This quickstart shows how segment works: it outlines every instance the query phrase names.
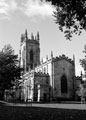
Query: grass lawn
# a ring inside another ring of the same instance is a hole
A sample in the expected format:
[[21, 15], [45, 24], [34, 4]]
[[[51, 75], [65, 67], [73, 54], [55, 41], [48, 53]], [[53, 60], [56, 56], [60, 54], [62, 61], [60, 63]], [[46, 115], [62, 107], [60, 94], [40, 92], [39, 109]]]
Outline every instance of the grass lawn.
[[30, 107], [20, 107], [4, 106], [4, 105], [0, 103], [0, 120], [86, 120], [86, 111], [84, 110], [74, 110], [64, 109], [50, 108], [46, 108]]

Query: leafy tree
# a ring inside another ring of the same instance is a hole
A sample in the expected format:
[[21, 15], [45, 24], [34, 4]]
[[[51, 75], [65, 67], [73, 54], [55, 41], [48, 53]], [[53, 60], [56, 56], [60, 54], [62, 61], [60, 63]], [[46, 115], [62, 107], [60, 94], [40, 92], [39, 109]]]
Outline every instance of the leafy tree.
[[0, 52], [0, 90], [3, 97], [4, 90], [7, 89], [11, 88], [14, 84], [17, 79], [20, 79], [20, 72], [21, 70], [18, 63], [19, 63], [18, 59], [18, 55], [15, 55], [13, 48], [9, 45], [8, 45], [4, 46], [4, 47]]
[[77, 95], [81, 98], [81, 102], [83, 102], [84, 99], [85, 101], [86, 93], [86, 83], [82, 83], [84, 84], [79, 84], [81, 85], [77, 88], [76, 92], [76, 96]]
[[81, 64], [84, 69], [85, 73], [85, 79], [86, 77], [86, 46], [85, 44], [83, 53], [85, 53], [85, 58], [84, 58], [81, 60], [80, 61]]
[[54, 17], [56, 18], [55, 22], [59, 25], [59, 29], [65, 33], [65, 37], [70, 40], [71, 40], [71, 38], [73, 34], [74, 33], [80, 35], [82, 31], [82, 30], [86, 30], [86, 0], [45, 0], [53, 3], [51, 4], [54, 5], [56, 7], [56, 11], [54, 13]]

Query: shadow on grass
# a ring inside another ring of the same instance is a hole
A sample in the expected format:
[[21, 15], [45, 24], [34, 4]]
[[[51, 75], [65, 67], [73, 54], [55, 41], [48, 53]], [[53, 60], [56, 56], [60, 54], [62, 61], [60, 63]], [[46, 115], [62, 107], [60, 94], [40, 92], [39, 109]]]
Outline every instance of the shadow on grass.
[[0, 120], [86, 120], [86, 111], [84, 110], [74, 110], [64, 109], [52, 108], [48, 108], [32, 107], [23, 107], [9, 106], [5, 106], [5, 105], [0, 103]]

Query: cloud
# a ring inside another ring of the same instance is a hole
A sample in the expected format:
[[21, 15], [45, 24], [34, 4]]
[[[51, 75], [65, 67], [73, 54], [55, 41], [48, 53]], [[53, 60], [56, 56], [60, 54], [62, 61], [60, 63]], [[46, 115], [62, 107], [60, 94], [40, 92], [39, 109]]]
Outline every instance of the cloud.
[[45, 0], [0, 0], [0, 19], [9, 19], [15, 11], [19, 12], [18, 11], [23, 13], [24, 14], [29, 17], [37, 17], [35, 18], [41, 17], [45, 18], [46, 17], [52, 16], [53, 12], [55, 9], [49, 2], [45, 2]]
[[17, 8], [17, 2], [16, 4], [15, 0], [0, 0], [0, 17], [4, 18], [8, 18], [8, 16], [9, 16], [11, 12], [15, 11]]
[[11, 10], [15, 11], [17, 8], [17, 2], [14, 0], [10, 0], [10, 10]]
[[5, 1], [6, 0], [1, 0], [0, 3], [0, 14], [6, 14], [7, 15], [8, 14], [9, 6]]
[[53, 12], [55, 8], [48, 2], [43, 1], [39, 0], [26, 0], [28, 1], [23, 4], [24, 5], [24, 9], [23, 9], [25, 14], [29, 17], [40, 16], [44, 17], [51, 16], [52, 16]]

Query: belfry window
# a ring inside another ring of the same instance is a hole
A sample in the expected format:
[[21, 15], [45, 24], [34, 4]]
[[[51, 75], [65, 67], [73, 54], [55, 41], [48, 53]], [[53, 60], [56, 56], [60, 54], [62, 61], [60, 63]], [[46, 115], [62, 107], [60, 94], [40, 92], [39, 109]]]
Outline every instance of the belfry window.
[[31, 50], [30, 53], [30, 61], [33, 62], [33, 50]]
[[64, 74], [61, 78], [61, 93], [67, 93], [68, 91], [67, 82], [67, 78]]

